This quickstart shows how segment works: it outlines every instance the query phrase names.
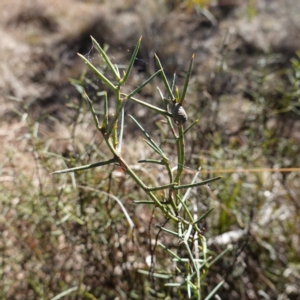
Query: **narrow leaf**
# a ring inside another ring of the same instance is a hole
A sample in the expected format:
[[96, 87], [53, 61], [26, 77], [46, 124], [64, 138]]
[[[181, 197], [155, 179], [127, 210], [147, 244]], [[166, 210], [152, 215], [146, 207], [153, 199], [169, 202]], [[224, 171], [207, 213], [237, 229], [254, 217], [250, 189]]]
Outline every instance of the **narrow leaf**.
[[125, 83], [131, 71], [137, 55], [141, 42], [142, 37], [140, 37], [136, 46], [133, 53], [130, 61], [128, 67], [124, 76], [121, 80], [120, 83], [123, 84]]
[[62, 292], [54, 297], [50, 299], [53, 300], [58, 300], [70, 294], [76, 292], [74, 291], [78, 291], [78, 287], [76, 286], [74, 287], [73, 287], [63, 292]]
[[180, 185], [174, 187], [174, 189], [179, 189], [193, 187], [204, 185], [209, 184], [207, 183], [213, 182], [222, 178], [222, 176], [218, 176], [220, 177], [216, 177], [211, 179], [205, 180], [201, 182], [192, 184]]
[[138, 270], [139, 273], [146, 275], [150, 275], [154, 277], [164, 279], [168, 279], [172, 278], [172, 274], [164, 274], [151, 272], [144, 270]]
[[206, 217], [209, 216], [207, 215], [215, 209], [213, 208], [210, 209], [199, 218], [195, 221], [194, 220], [194, 224], [196, 224]]
[[192, 71], [194, 60], [194, 53], [190, 62], [190, 63], [187, 75], [185, 79], [185, 81], [182, 93], [180, 98], [179, 103], [182, 105], [185, 98], [187, 89], [189, 82], [189, 81]]
[[156, 227], [163, 231], [173, 235], [177, 237], [179, 237], [178, 233], [171, 230], [158, 225], [154, 226]]
[[109, 67], [113, 73], [116, 80], [119, 81], [120, 79], [118, 72], [115, 68], [115, 66], [114, 66], [105, 52], [100, 46], [96, 40], [91, 36], [91, 37], [93, 44], [104, 59]]
[[193, 120], [192, 124], [189, 125], [184, 131], [184, 135], [199, 121], [199, 119], [198, 119], [194, 121]]
[[[130, 101], [131, 100], [146, 107], [159, 113], [164, 116], [172, 117], [172, 114], [167, 111], [150, 104], [133, 97], [130, 97]], [[124, 94], [121, 95], [124, 96], [129, 97], [128, 95]]]
[[137, 200], [133, 201], [134, 203], [139, 204], [155, 204], [155, 202], [154, 201], [144, 200]]
[[65, 173], [78, 171], [88, 169], [94, 168], [105, 165], [117, 162], [115, 158], [114, 158], [107, 161], [100, 162], [87, 165], [72, 168], [56, 171], [50, 174], [60, 174]]
[[148, 188], [148, 191], [154, 191], [161, 190], [169, 188], [173, 188], [175, 184], [176, 183], [170, 183], [172, 184], [168, 184], [156, 187], [152, 187]]
[[210, 300], [215, 294], [224, 283], [225, 282], [224, 280], [220, 282], [210, 293], [204, 300]]
[[162, 165], [166, 165], [165, 164], [163, 161], [159, 160], [145, 159], [143, 160], [139, 160], [138, 163], [150, 163]]
[[208, 264], [207, 268], [209, 268], [214, 264], [221, 258], [229, 251], [232, 249], [229, 247], [228, 248], [221, 252], [217, 257], [212, 260], [214, 261], [212, 261]]
[[96, 67], [92, 64], [82, 55], [78, 53], [77, 55], [83, 60], [94, 73], [110, 87], [113, 92], [116, 92], [116, 88], [111, 81], [104, 76]]
[[133, 116], [129, 115], [129, 116], [141, 131], [146, 137], [147, 138], [149, 142], [152, 146], [153, 149], [157, 149], [155, 151], [161, 156], [165, 159], [168, 160], [165, 156], [163, 152], [158, 145], [154, 142], [150, 136], [140, 124]]
[[144, 139], [144, 140], [156, 153], [162, 157], [164, 157], [163, 153], [158, 149], [150, 142], [148, 140]]
[[181, 258], [175, 253], [169, 249], [164, 245], [159, 242], [158, 241], [158, 245], [168, 252], [170, 254], [176, 259], [179, 261], [181, 261]]
[[95, 123], [98, 130], [100, 131], [101, 129], [99, 123], [99, 121], [93, 106], [92, 103], [91, 99], [90, 99], [85, 91], [84, 90], [83, 96], [87, 102], [89, 106], [93, 116], [94, 120]]
[[[170, 99], [174, 99], [174, 97], [172, 91], [168, 82], [165, 74], [164, 71], [162, 71], [162, 76], [163, 80], [168, 92]], [[157, 55], [156, 54], [154, 55], [157, 63], [159, 67], [159, 68], [163, 70], [162, 66], [160, 61]]]
[[160, 69], [139, 86], [126, 97], [130, 98], [135, 94], [137, 93], [146, 85], [155, 77], [162, 72], [162, 69]]

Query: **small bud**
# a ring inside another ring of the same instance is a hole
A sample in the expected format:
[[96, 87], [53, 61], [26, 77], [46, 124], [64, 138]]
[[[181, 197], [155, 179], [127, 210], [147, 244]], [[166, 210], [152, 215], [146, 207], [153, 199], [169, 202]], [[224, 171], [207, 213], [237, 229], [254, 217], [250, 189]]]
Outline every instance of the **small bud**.
[[184, 124], [187, 120], [188, 118], [186, 113], [184, 109], [180, 103], [173, 103], [172, 110], [172, 116], [174, 121], [178, 126]]

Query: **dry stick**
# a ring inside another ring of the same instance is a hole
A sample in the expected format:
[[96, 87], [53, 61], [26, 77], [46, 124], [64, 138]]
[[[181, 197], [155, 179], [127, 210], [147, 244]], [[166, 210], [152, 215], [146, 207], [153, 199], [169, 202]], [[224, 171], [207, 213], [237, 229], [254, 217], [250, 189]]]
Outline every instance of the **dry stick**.
[[[273, 173], [280, 172], [300, 172], [300, 168], [294, 167], [296, 168], [263, 168], [243, 169], [217, 169], [205, 170], [201, 170], [201, 174], [209, 174], [222, 173], [226, 174], [235, 173], [254, 173], [269, 172]], [[185, 170], [184, 173], [192, 173], [197, 172], [197, 169], [194, 169], [190, 167], [184, 166]]]
[[262, 168], [244, 169], [231, 169], [225, 170], [227, 169], [206, 170], [201, 170], [202, 175], [203, 174], [220, 173], [252, 173], [269, 172], [273, 172], [271, 173], [278, 172], [300, 172], [300, 168], [296, 168], [298, 167], [294, 168]]

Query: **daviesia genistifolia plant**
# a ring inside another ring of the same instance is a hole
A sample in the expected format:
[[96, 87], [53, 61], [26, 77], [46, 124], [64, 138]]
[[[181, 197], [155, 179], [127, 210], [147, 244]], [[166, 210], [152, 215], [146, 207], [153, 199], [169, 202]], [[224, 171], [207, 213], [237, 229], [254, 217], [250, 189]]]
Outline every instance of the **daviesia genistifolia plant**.
[[[204, 181], [197, 182], [199, 171], [195, 174], [190, 184], [182, 184], [181, 179], [185, 161], [185, 134], [194, 127], [197, 121], [192, 122], [189, 126], [185, 126], [188, 117], [184, 109], [185, 99], [189, 81], [193, 66], [194, 56], [192, 58], [189, 65], [186, 78], [181, 92], [174, 85], [174, 79], [170, 86], [159, 59], [156, 55], [155, 59], [159, 70], [130, 93], [123, 93], [123, 87], [127, 82], [135, 61], [141, 42], [141, 37], [134, 50], [126, 71], [121, 74], [117, 65], [113, 64], [107, 54], [93, 37], [92, 43], [106, 63], [113, 76], [113, 80], [109, 79], [81, 54], [79, 56], [96, 75], [114, 94], [115, 110], [112, 115], [108, 113], [108, 101], [107, 92], [104, 90], [104, 116], [100, 123], [91, 100], [85, 92], [82, 93], [88, 104], [97, 127], [111, 153], [111, 158], [108, 160], [54, 172], [54, 174], [59, 174], [94, 168], [111, 164], [118, 164], [136, 183], [148, 196], [148, 201], [134, 201], [139, 205], [153, 205], [163, 213], [166, 221], [173, 222], [175, 231], [160, 225], [158, 229], [165, 232], [178, 240], [178, 252], [170, 249], [158, 241], [158, 245], [166, 251], [174, 263], [174, 272], [161, 274], [151, 271], [150, 275], [159, 277], [167, 281], [166, 286], [179, 290], [184, 291], [189, 298], [208, 299], [212, 297], [224, 282], [217, 283], [215, 288], [206, 297], [201, 296], [201, 289], [202, 283], [213, 263], [224, 255], [225, 251], [215, 258], [208, 255], [207, 242], [197, 224], [209, 215], [213, 209], [204, 212], [200, 215], [196, 215], [191, 209], [189, 203], [189, 196], [192, 189], [216, 181], [221, 177], [212, 178]], [[158, 155], [159, 159], [143, 159], [140, 163], [163, 165], [166, 169], [168, 176], [168, 183], [161, 186], [148, 187], [122, 156], [122, 144], [124, 129], [124, 106], [129, 100], [161, 115], [165, 120], [176, 142], [177, 162], [177, 168], [171, 168], [170, 162], [165, 152], [154, 140], [150, 133], [130, 114], [129, 117], [145, 137], [146, 144]], [[165, 95], [158, 89], [161, 99], [162, 108], [143, 101], [137, 98], [137, 94], [156, 77], [160, 77], [164, 84], [167, 95]], [[154, 191], [162, 191], [163, 197], [159, 199]], [[127, 214], [127, 219], [132, 228], [134, 225]], [[149, 270], [140, 270], [141, 273], [149, 274]], [[184, 253], [183, 257], [177, 253]], [[179, 276], [181, 280], [177, 281]]]

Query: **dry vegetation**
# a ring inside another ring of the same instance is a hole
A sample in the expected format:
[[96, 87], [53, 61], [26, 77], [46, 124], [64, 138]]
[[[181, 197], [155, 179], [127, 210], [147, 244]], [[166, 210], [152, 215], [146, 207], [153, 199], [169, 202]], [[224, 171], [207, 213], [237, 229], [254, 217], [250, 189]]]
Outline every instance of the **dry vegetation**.
[[[118, 166], [106, 167], [59, 176], [50, 175], [54, 170], [96, 162], [109, 158], [107, 149], [95, 129], [91, 115], [76, 89], [69, 83], [68, 78], [79, 78], [85, 68], [76, 56], [76, 52], [87, 54], [91, 48], [90, 35], [109, 46], [108, 54], [119, 64], [126, 64], [138, 38], [142, 33], [143, 41], [128, 90], [135, 87], [156, 70], [152, 54], [157, 53], [169, 77], [176, 71], [180, 87], [190, 56], [195, 53], [195, 66], [187, 97], [189, 120], [201, 119], [196, 128], [190, 132], [186, 143], [187, 161], [186, 178], [190, 180], [195, 169], [202, 166], [202, 180], [221, 173], [224, 179], [211, 185], [211, 189], [195, 188], [191, 201], [197, 202], [199, 211], [215, 206], [213, 213], [202, 224], [211, 252], [217, 254], [229, 246], [233, 247], [208, 275], [203, 293], [210, 291], [221, 279], [226, 281], [218, 294], [221, 299], [300, 299], [300, 222], [299, 218], [300, 198], [299, 171], [300, 161], [300, 120], [299, 115], [300, 63], [295, 51], [300, 50], [300, 4], [295, 1], [211, 1], [207, 11], [196, 10], [194, 1], [110, 1], [38, 1], [5, 0], [0, 2], [0, 146], [0, 299], [50, 299], [64, 292], [61, 299], [186, 299], [186, 293], [164, 288], [164, 281], [138, 274], [137, 269], [149, 269], [146, 259], [150, 254], [157, 232], [155, 225], [161, 223], [161, 217], [153, 214], [152, 207], [134, 205], [133, 200], [144, 200], [144, 195]], [[138, 171], [145, 182], [163, 184], [164, 174], [161, 169], [138, 164], [137, 160], [151, 156], [131, 121], [126, 120], [124, 156]], [[174, 148], [157, 117], [129, 102], [125, 110], [137, 117], [171, 156]], [[156, 87], [163, 84], [157, 79], [153, 86], [148, 86], [139, 96], [145, 101], [159, 103]], [[157, 248], [155, 270], [169, 271], [172, 264], [164, 252]], [[121, 199], [137, 227], [132, 234], [118, 204], [111, 195]], [[104, 86], [95, 80], [96, 89], [84, 81], [90, 95], [95, 99]], [[178, 242], [161, 234], [159, 238], [171, 247], [176, 247]], [[102, 104], [98, 99], [97, 108], [101, 118]], [[88, 75], [90, 81], [96, 79]]]

